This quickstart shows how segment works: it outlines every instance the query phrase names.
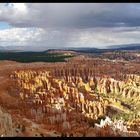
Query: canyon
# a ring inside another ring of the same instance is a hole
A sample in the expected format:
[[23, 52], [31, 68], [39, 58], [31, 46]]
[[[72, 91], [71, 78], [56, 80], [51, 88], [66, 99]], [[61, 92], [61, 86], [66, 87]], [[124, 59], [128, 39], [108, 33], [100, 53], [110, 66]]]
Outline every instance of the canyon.
[[139, 108], [140, 94], [140, 77], [139, 72], [140, 64], [136, 63], [95, 58], [84, 55], [79, 55], [74, 57], [66, 59], [66, 62], [48, 63], [42, 62], [26, 63], [22, 63], [11, 61], [0, 61], [0, 77], [1, 81], [0, 86], [0, 103], [1, 107], [0, 116], [0, 126], [4, 129], [1, 129], [0, 134], [2, 136], [57, 136], [55, 137], [64, 136], [80, 136], [78, 137], [89, 136], [140, 136], [139, 126], [140, 120]]

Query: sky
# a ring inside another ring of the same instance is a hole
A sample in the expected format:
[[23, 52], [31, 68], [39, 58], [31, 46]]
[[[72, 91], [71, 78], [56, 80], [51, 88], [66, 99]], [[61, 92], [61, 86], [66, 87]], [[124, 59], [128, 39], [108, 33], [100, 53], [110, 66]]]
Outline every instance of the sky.
[[140, 3], [0, 3], [0, 50], [5, 48], [5, 49], [28, 50], [43, 50], [56, 48], [79, 47], [107, 48], [109, 48], [113, 45], [128, 44], [140, 44]]

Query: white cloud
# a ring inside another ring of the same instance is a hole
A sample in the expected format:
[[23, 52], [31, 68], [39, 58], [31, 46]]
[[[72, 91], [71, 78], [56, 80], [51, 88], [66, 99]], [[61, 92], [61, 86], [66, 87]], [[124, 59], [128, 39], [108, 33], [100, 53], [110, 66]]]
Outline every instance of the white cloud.
[[10, 46], [11, 44], [16, 46], [21, 45], [21, 46], [26, 45], [31, 45], [36, 43], [34, 42], [39, 42], [40, 40], [40, 36], [43, 32], [43, 30], [38, 28], [36, 29], [32, 28], [34, 29], [30, 28], [31, 29], [26, 28], [10, 28], [12, 29], [8, 29], [0, 30], [0, 46]]
[[133, 29], [132, 31], [131, 28], [125, 27], [121, 28], [121, 29], [117, 27], [118, 28], [97, 28], [95, 29], [93, 28], [89, 30], [79, 30], [79, 32], [74, 33], [74, 34], [69, 41], [68, 46], [79, 47], [92, 47], [105, 48], [112, 45], [129, 44], [140, 44], [140, 27], [137, 27], [137, 30]]
[[0, 20], [9, 23], [13, 28], [0, 30], [0, 46], [24, 46], [23, 49], [42, 49], [64, 47], [96, 47], [103, 48], [104, 46], [134, 43], [140, 43], [140, 14], [140, 4], [114, 4], [96, 3], [92, 4], [74, 3], [45, 3], [41, 4], [41, 3], [13, 3], [9, 4], [0, 4]]
[[[71, 30], [67, 29], [63, 30], [57, 30], [37, 28], [12, 28], [10, 29], [6, 29], [0, 30], [0, 46], [22, 46], [24, 47], [20, 49], [35, 50], [44, 50], [49, 48], [53, 48], [74, 47], [94, 47], [103, 48], [106, 46], [123, 44], [127, 44], [140, 43], [140, 34], [139, 30], [135, 31], [129, 31], [128, 27], [126, 31], [125, 32], [125, 27], [123, 32], [119, 31], [121, 29], [117, 28], [110, 29], [106, 28], [101, 28], [95, 29], [93, 28], [89, 30], [83, 29], [75, 29]], [[31, 47], [29, 49], [28, 45], [29, 46]]]

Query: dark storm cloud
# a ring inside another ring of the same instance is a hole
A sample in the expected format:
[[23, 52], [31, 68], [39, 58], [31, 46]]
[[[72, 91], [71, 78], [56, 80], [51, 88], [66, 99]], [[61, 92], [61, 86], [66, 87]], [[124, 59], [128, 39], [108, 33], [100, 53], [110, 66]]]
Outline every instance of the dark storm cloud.
[[79, 28], [100, 27], [120, 27], [118, 26], [127, 27], [140, 26], [140, 4], [134, 4], [128, 3], [130, 4], [124, 3], [120, 4], [114, 3], [107, 4], [103, 3], [102, 4], [96, 3], [89, 4], [89, 3], [85, 4], [79, 3], [75, 4], [69, 3], [58, 3], [53, 4], [49, 3], [45, 3], [47, 4], [25, 4], [26, 9], [17, 11], [14, 7], [7, 9], [0, 10], [0, 20], [6, 21], [10, 23], [12, 25], [18, 27], [41, 27], [45, 28], [48, 27], [52, 27]]
[[97, 13], [94, 13], [94, 11], [92, 11], [86, 14], [84, 14], [78, 17], [74, 25], [72, 26], [85, 28], [90, 27], [131, 27], [140, 26], [140, 7], [137, 6], [140, 6], [139, 4], [135, 4], [133, 7], [129, 4], [125, 4], [119, 5], [111, 4], [109, 5], [105, 5], [105, 9], [100, 9], [101, 11]]
[[130, 43], [140, 43], [140, 4], [138, 3], [88, 3], [86, 4], [80, 3], [32, 3], [21, 4], [16, 3], [17, 4], [0, 4], [0, 21], [8, 23], [13, 26], [10, 29], [0, 30], [0, 45], [11, 45], [11, 43], [15, 45], [19, 44], [25, 46], [33, 46], [29, 49], [34, 49], [41, 46], [46, 47], [51, 47], [51, 48], [72, 46], [79, 47], [97, 47], [101, 48], [108, 45], [114, 45]]

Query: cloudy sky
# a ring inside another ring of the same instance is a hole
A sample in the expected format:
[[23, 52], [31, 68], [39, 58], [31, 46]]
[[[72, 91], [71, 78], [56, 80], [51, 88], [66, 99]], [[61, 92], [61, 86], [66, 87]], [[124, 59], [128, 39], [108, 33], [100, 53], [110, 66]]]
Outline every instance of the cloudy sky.
[[0, 6], [0, 49], [6, 48], [10, 49], [33, 50], [45, 50], [49, 48], [80, 47], [87, 47], [106, 48], [107, 46], [125, 44], [140, 44], [140, 4], [138, 3], [90, 3], [34, 3], [1, 3]]

